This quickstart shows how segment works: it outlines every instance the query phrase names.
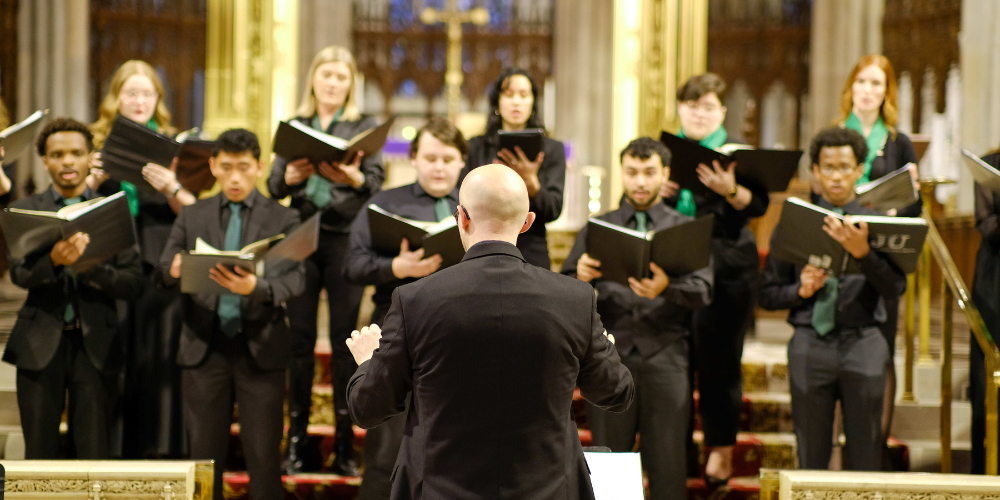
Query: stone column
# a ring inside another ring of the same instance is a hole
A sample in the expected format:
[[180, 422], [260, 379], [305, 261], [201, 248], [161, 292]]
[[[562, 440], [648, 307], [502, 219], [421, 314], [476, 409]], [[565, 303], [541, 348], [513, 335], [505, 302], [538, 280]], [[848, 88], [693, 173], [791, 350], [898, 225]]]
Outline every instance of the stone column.
[[[18, 73], [19, 77], [17, 103], [18, 116], [11, 116], [12, 122], [24, 119], [37, 109], [50, 109], [50, 117], [69, 116], [87, 123], [92, 122], [97, 112], [91, 102], [92, 93], [89, 84], [89, 58], [90, 8], [87, 0], [38, 0], [30, 2], [21, 2], [18, 17]], [[41, 189], [49, 185], [50, 180], [44, 168], [35, 166], [41, 162], [34, 153], [26, 153], [18, 163], [18, 187], [22, 193], [29, 176], [33, 178], [36, 188]]]
[[354, 2], [345, 0], [336, 1], [324, 0], [299, 0], [299, 40], [300, 48], [299, 52], [298, 69], [299, 81], [303, 82], [312, 59], [319, 50], [331, 45], [338, 45], [353, 50], [352, 26]]
[[886, 0], [815, 0], [813, 4], [810, 55], [809, 95], [811, 100], [809, 114], [812, 120], [809, 127], [810, 136], [818, 130], [831, 124], [837, 117], [842, 88], [854, 65], [863, 55], [882, 52], [882, 19]]
[[[961, 113], [962, 147], [977, 155], [981, 155], [1000, 147], [1000, 30], [995, 29], [1000, 19], [1000, 5], [994, 0], [964, 0], [962, 4], [961, 31], [959, 35], [960, 55], [960, 65], [962, 73], [962, 108]], [[970, 213], [974, 210], [972, 181], [966, 169], [962, 168], [960, 172], [958, 207], [959, 213]]]

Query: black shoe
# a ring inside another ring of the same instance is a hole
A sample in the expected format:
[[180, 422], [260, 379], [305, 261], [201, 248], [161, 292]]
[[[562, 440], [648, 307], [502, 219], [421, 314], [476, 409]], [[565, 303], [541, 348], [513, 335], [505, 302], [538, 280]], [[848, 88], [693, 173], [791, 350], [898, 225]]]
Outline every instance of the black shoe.
[[360, 476], [359, 464], [355, 456], [353, 427], [349, 426], [343, 426], [337, 429], [334, 439], [334, 448], [335, 458], [330, 471], [342, 476]]
[[730, 478], [720, 478], [705, 474], [704, 479], [706, 486], [709, 491], [714, 491], [718, 489], [728, 485]]
[[312, 394], [312, 390], [315, 362], [312, 356], [293, 359], [290, 367], [288, 408], [289, 418], [288, 445], [287, 453], [282, 465], [285, 474], [290, 475], [306, 472], [310, 469], [319, 470], [316, 463], [309, 463], [306, 457], [307, 451], [308, 427]]

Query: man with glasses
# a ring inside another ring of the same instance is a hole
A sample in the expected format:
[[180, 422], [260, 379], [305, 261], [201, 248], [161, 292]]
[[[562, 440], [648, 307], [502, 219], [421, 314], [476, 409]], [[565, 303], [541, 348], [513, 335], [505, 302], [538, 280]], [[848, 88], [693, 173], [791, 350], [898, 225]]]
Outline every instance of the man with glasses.
[[[19, 313], [2, 360], [17, 366], [16, 389], [27, 459], [55, 459], [59, 445], [59, 426], [68, 395], [68, 421], [72, 448], [79, 459], [110, 459], [108, 432], [116, 387], [124, 355], [118, 328], [115, 300], [133, 298], [140, 290], [140, 258], [133, 248], [78, 274], [70, 270], [91, 243], [88, 234], [76, 233], [45, 250], [11, 262], [11, 279], [14, 284], [28, 290], [28, 297]], [[93, 137], [86, 125], [70, 118], [56, 118], [42, 130], [37, 140], [37, 150], [51, 178], [51, 186], [39, 193], [13, 203], [15, 208], [50, 212], [97, 197], [85, 182], [90, 170]]]
[[761, 307], [772, 310], [789, 309], [788, 322], [796, 329], [788, 347], [788, 364], [799, 467], [805, 469], [826, 469], [831, 458], [836, 401], [841, 401], [846, 439], [844, 470], [878, 471], [881, 465], [881, 421], [885, 388], [885, 367], [890, 350], [878, 326], [888, 318], [884, 302], [902, 294], [906, 286], [906, 276], [887, 257], [871, 249], [868, 240], [868, 228], [865, 222], [853, 223], [849, 215], [881, 215], [860, 205], [856, 202], [855, 184], [863, 173], [867, 147], [865, 139], [854, 130], [832, 127], [818, 132], [811, 144], [812, 173], [820, 183], [820, 207], [848, 216], [843, 223], [835, 217], [826, 217], [824, 230], [852, 255], [862, 272], [834, 278], [814, 266], [799, 267], [768, 256], [760, 297]]
[[[410, 159], [417, 172], [417, 182], [376, 194], [367, 202], [394, 214], [413, 220], [438, 222], [455, 215], [459, 200], [457, 185], [459, 175], [465, 165], [466, 143], [460, 131], [445, 118], [434, 117], [417, 132], [410, 145]], [[392, 255], [381, 254], [373, 248], [367, 210], [361, 210], [352, 225], [349, 247], [344, 263], [345, 275], [349, 282], [360, 285], [375, 285], [373, 323], [381, 326], [390, 305], [393, 291], [399, 286], [430, 275], [440, 268], [443, 259], [438, 255], [424, 255], [424, 249], [412, 250], [405, 239], [401, 242], [398, 254]], [[406, 419], [403, 413], [366, 433], [364, 448], [365, 465], [360, 495], [361, 500], [389, 498], [390, 478], [402, 438]]]

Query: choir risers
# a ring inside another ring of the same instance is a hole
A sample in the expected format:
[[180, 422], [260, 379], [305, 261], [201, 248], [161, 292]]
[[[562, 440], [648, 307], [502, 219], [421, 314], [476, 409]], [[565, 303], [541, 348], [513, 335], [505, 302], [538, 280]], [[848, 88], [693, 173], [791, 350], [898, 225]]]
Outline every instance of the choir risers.
[[206, 500], [211, 498], [212, 484], [212, 462], [178, 461], [45, 461], [2, 460], [0, 464], [5, 468], [4, 499], [40, 499], [123, 500], [127, 499], [160, 500]]

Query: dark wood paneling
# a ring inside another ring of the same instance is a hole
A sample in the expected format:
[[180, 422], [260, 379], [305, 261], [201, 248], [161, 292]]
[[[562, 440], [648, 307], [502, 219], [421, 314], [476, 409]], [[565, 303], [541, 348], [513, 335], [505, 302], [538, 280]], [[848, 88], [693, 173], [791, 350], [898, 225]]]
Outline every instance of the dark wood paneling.
[[205, 45], [207, 14], [206, 0], [178, 0], [167, 2], [152, 0], [91, 0], [91, 72], [93, 96], [92, 100], [95, 111], [108, 90], [111, 77], [122, 63], [131, 59], [141, 59], [152, 65], [161, 74], [166, 88], [165, 102], [173, 117], [172, 123], [181, 130], [196, 126], [195, 94], [195, 76], [205, 69]]
[[0, 0], [0, 98], [7, 107], [12, 121], [19, 117], [16, 110], [18, 51], [17, 39], [18, 35], [17, 24], [19, 5], [19, 0]]

